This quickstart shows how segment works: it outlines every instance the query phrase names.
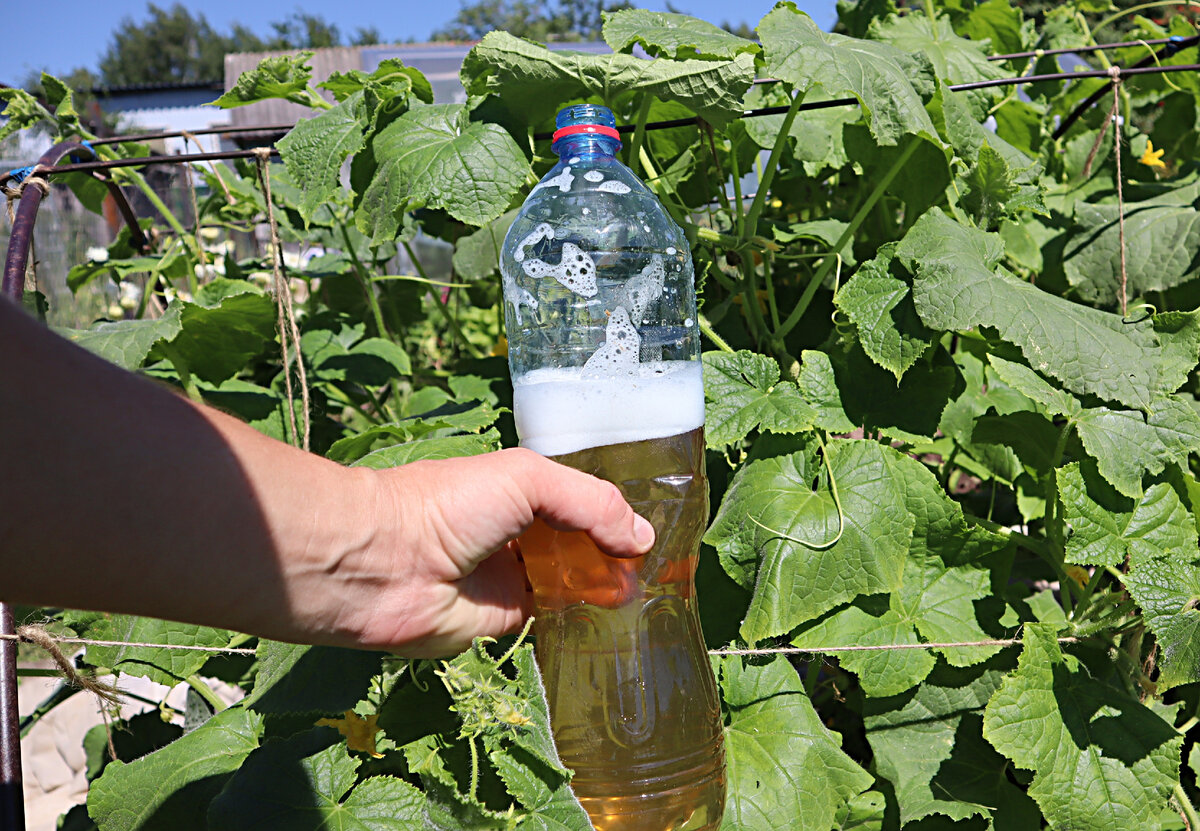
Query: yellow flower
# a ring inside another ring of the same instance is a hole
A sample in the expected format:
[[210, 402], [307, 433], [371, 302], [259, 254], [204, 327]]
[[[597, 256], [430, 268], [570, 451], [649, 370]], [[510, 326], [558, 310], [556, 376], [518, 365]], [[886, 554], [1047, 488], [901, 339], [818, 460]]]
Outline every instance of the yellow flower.
[[1162, 149], [1154, 150], [1152, 143], [1148, 138], [1146, 149], [1139, 161], [1149, 167], [1161, 170], [1166, 168], [1166, 164], [1161, 158], [1165, 151]]
[[508, 342], [506, 337], [502, 336], [492, 347], [490, 354], [497, 357], [506, 357], [508, 353]]
[[379, 729], [376, 725], [378, 715], [369, 715], [364, 719], [352, 710], [346, 710], [343, 717], [338, 719], [322, 718], [316, 722], [316, 726], [330, 726], [335, 728], [345, 737], [348, 749], [365, 752], [375, 758], [382, 758], [382, 754], [377, 752], [375, 736]]
[[1065, 569], [1067, 575], [1082, 587], [1086, 586], [1091, 576], [1087, 570], [1077, 565], [1068, 565]]

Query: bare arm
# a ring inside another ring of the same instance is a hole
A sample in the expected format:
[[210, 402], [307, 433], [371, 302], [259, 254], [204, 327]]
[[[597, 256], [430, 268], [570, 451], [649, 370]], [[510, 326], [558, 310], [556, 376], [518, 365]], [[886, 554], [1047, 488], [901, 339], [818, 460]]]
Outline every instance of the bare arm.
[[417, 463], [388, 471], [350, 469], [275, 441], [217, 410], [196, 406], [147, 380], [123, 371], [50, 333], [7, 300], [0, 300], [0, 597], [9, 601], [131, 613], [220, 626], [283, 640], [385, 648], [416, 657], [452, 654], [478, 635], [498, 635], [518, 627], [529, 611], [523, 570], [508, 542], [524, 531], [537, 514], [559, 529], [587, 531], [612, 556], [635, 556], [650, 549], [653, 529], [627, 506], [614, 486], [518, 449], [471, 458]]

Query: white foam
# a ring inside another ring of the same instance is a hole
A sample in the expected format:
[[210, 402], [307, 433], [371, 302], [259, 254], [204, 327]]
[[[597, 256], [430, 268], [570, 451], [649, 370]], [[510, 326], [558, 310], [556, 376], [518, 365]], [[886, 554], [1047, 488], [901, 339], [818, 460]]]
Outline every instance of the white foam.
[[521, 444], [543, 455], [554, 456], [605, 445], [662, 438], [687, 432], [704, 424], [704, 401], [701, 366], [699, 361], [659, 361], [639, 364], [632, 375], [585, 377], [582, 368], [540, 369], [529, 372], [514, 380], [514, 415]]

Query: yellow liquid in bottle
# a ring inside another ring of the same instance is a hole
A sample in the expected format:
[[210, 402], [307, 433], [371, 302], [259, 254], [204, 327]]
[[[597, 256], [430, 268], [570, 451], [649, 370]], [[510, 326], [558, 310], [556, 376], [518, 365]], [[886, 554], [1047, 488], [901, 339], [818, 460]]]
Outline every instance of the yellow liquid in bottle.
[[598, 831], [713, 831], [720, 825], [726, 793], [722, 725], [717, 691], [700, 628], [693, 588], [699, 542], [708, 517], [702, 428], [674, 437], [592, 448], [556, 458], [561, 462], [617, 483], [633, 508], [652, 522], [658, 535], [654, 549], [642, 558], [623, 560], [602, 555], [585, 534], [557, 532], [538, 521], [520, 541], [535, 596], [537, 658], [545, 680], [554, 734], [562, 762], [576, 772], [571, 784]]

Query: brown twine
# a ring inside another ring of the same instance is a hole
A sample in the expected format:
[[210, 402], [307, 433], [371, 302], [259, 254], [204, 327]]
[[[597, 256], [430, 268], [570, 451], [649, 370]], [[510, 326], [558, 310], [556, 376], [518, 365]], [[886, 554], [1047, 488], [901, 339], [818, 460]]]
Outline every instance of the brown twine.
[[[295, 319], [292, 295], [286, 276], [286, 269], [283, 259], [283, 251], [273, 210], [268, 165], [272, 149], [259, 147], [254, 149], [259, 178], [265, 201], [273, 251], [272, 259], [281, 346], [289, 420], [293, 444], [300, 444], [305, 451], [309, 450], [311, 426], [309, 393], [300, 345], [300, 336]], [[296, 354], [296, 361], [302, 398], [304, 432], [302, 443], [297, 442], [298, 432], [294, 408], [294, 397], [288, 365], [289, 357], [287, 342], [289, 331]]]
[[46, 631], [44, 627], [36, 625], [17, 626], [16, 635], [9, 635], [5, 638], [16, 638], [22, 642], [36, 645], [48, 654], [57, 666], [69, 684], [90, 692], [103, 702], [112, 705], [120, 704], [120, 691], [116, 686], [80, 674], [57, 645], [66, 639], [57, 638]]
[[1112, 81], [1113, 103], [1108, 115], [1087, 157], [1083, 170], [1084, 177], [1090, 176], [1092, 165], [1111, 122], [1114, 130], [1114, 150], [1116, 169], [1116, 187], [1118, 199], [1118, 208], [1120, 267], [1119, 301], [1122, 318], [1127, 316], [1127, 262], [1125, 232], [1125, 216], [1123, 200], [1122, 164], [1121, 155], [1121, 128], [1117, 121], [1119, 113], [1119, 88], [1121, 81], [1121, 69], [1117, 66], [1109, 67], [1108, 74]]
[[[255, 655], [257, 650], [249, 648], [221, 647], [212, 647], [193, 645], [168, 644], [148, 642], [139, 642], [93, 639], [73, 637], [63, 637], [52, 635], [42, 629], [41, 631], [54, 643], [117, 647], [138, 647], [162, 649], [181, 651], [196, 651], [210, 653], [222, 653], [248, 655]], [[18, 634], [0, 634], [0, 640], [14, 640], [31, 643], [18, 630]]]

